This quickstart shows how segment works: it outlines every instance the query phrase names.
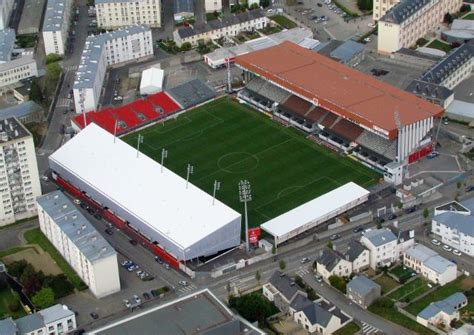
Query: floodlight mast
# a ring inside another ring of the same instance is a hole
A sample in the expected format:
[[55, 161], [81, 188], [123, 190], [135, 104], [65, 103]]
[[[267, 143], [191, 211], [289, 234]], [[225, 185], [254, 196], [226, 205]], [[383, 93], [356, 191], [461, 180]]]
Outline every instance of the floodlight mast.
[[245, 224], [245, 232], [246, 240], [245, 247], [247, 254], [249, 251], [249, 246], [248, 225], [248, 219], [247, 206], [247, 202], [252, 201], [251, 189], [250, 182], [247, 180], [241, 180], [239, 183], [239, 196], [240, 202], [244, 202]]
[[216, 192], [216, 191], [220, 190], [221, 183], [216, 180], [214, 181], [213, 198], [212, 204], [213, 206], [215, 202]]
[[186, 187], [187, 190], [188, 187], [190, 174], [193, 174], [194, 170], [194, 167], [190, 164], [188, 164], [187, 169]]
[[162, 149], [161, 158], [161, 173], [163, 173], [164, 159], [167, 158], [168, 154], [168, 151], [164, 148]]
[[137, 157], [138, 159], [139, 155], [140, 144], [143, 143], [144, 136], [140, 134], [139, 133], [137, 140]]

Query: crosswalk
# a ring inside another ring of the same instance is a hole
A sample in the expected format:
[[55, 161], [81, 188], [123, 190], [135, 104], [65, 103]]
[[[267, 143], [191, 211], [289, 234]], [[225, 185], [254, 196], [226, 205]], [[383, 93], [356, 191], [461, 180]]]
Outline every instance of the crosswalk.
[[188, 284], [187, 286], [181, 287], [180, 288], [176, 290], [176, 294], [179, 296], [188, 294], [196, 290], [198, 288], [193, 284]]
[[232, 289], [240, 291], [238, 292], [243, 292], [250, 289], [254, 288], [257, 284], [255, 276], [252, 276], [240, 278], [237, 276], [230, 278], [228, 282], [231, 288]]
[[374, 327], [369, 324], [362, 322], [362, 333], [365, 334], [369, 335], [370, 334], [384, 334], [380, 330]]
[[72, 99], [64, 98], [62, 98], [58, 100], [56, 107], [62, 107], [64, 108], [69, 107], [69, 106], [72, 101]]
[[307, 267], [300, 267], [300, 268], [297, 272], [296, 270], [296, 274], [300, 276], [301, 277], [302, 277], [310, 273], [312, 271]]
[[78, 69], [78, 65], [72, 65], [64, 67], [64, 70], [67, 71], [74, 71]]

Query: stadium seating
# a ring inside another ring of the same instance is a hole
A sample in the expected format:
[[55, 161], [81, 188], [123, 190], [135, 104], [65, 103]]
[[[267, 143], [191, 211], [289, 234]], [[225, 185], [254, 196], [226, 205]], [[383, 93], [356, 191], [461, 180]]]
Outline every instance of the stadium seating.
[[263, 79], [256, 77], [247, 83], [246, 88], [251, 92], [256, 93], [265, 98], [273, 102], [280, 103], [285, 100], [290, 96], [290, 93], [263, 80]]
[[377, 135], [366, 130], [364, 130], [360, 136], [356, 140], [360, 145], [378, 154], [389, 159], [390, 160], [394, 160], [396, 156], [396, 145], [397, 145], [396, 141], [390, 141], [383, 138]]
[[338, 120], [331, 128], [332, 131], [346, 139], [351, 141], [355, 141], [362, 133], [364, 129], [357, 125], [351, 122], [341, 118], [338, 119]]
[[291, 112], [291, 113], [295, 114], [304, 119], [306, 119], [305, 115], [307, 114], [309, 110], [313, 107], [313, 104], [298, 97], [294, 95], [290, 95], [285, 101], [281, 103], [280, 108], [280, 109]]

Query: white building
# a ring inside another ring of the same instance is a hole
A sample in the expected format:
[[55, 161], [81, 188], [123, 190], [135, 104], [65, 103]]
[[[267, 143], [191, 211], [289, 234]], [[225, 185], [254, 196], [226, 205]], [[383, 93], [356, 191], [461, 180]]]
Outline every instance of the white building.
[[73, 91], [76, 113], [81, 113], [96, 110], [98, 105], [101, 91], [106, 72], [107, 66], [119, 64], [129, 61], [136, 60], [153, 55], [152, 35], [150, 28], [143, 26], [132, 26], [108, 33], [88, 37], [86, 41], [74, 82]]
[[380, 18], [378, 25], [378, 52], [387, 54], [395, 52], [402, 48], [407, 48], [415, 44], [418, 39], [436, 30], [442, 23], [446, 13], [454, 13], [458, 11], [462, 4], [463, 0], [407, 0], [399, 3], [386, 12], [384, 16]]
[[154, 67], [149, 68], [143, 71], [140, 83], [140, 95], [150, 95], [156, 93], [161, 92], [163, 87], [164, 74], [164, 70]]
[[205, 8], [206, 12], [216, 12], [214, 11], [220, 12], [222, 9], [222, 0], [205, 0]]
[[0, 62], [0, 94], [3, 94], [8, 91], [19, 85], [20, 80], [38, 76], [37, 64], [35, 60], [32, 55], [24, 55], [24, 56], [11, 60], [2, 64]]
[[55, 191], [37, 198], [38, 216], [41, 230], [62, 256], [88, 286], [91, 292], [98, 298], [120, 291], [120, 284], [117, 254], [111, 246], [64, 194], [60, 191]]
[[44, 16], [42, 30], [45, 52], [46, 55], [51, 54], [57, 54], [61, 56], [65, 54], [65, 47], [68, 35], [68, 31], [71, 20], [71, 12], [72, 0], [48, 0]]
[[412, 269], [434, 283], [442, 286], [456, 279], [457, 275], [457, 265], [443, 257], [441, 257], [438, 253], [427, 247], [420, 244], [416, 244], [404, 253], [403, 262], [404, 265]]
[[14, 222], [18, 220], [35, 216], [37, 212], [35, 200], [41, 193], [41, 189], [36, 158], [35, 149], [31, 133], [15, 118], [9, 118], [0, 121], [0, 193], [2, 200], [0, 203], [0, 226]]
[[454, 320], [459, 320], [460, 316], [459, 310], [467, 305], [468, 301], [465, 295], [461, 292], [457, 292], [446, 298], [440, 301], [433, 302], [431, 303], [417, 315], [417, 322], [425, 326], [431, 325], [435, 327], [440, 327], [446, 329], [450, 329], [450, 323]]
[[400, 2], [400, 0], [373, 0], [373, 20], [377, 22], [380, 18], [384, 16], [387, 11]]
[[8, 26], [8, 22], [13, 8], [14, 0], [4, 0], [0, 2], [0, 30], [6, 29]]
[[153, 250], [159, 249], [163, 253], [177, 260], [189, 260], [202, 256], [210, 256], [222, 251], [240, 245], [241, 225], [241, 215], [237, 212], [218, 200], [213, 201], [213, 197], [143, 154], [137, 154], [137, 150], [120, 139], [113, 139], [113, 135], [92, 122], [84, 129], [49, 157], [49, 163], [55, 179], [73, 186], [92, 199], [109, 213], [122, 220], [124, 229], [130, 229], [137, 233], [144, 243], [152, 244]]
[[431, 232], [437, 236], [443, 243], [452, 247], [472, 257], [474, 256], [474, 198], [472, 198], [459, 203], [454, 201], [435, 208], [435, 214], [432, 220]]
[[310, 333], [322, 334], [323, 335], [328, 335], [332, 334], [340, 328], [342, 327], [341, 318], [338, 316], [325, 309], [320, 305], [316, 303], [307, 306], [294, 314], [294, 320]]
[[97, 19], [97, 23], [98, 27], [109, 29], [138, 24], [138, 25], [142, 24], [151, 27], [161, 27], [161, 0], [96, 0], [95, 4]]
[[352, 263], [343, 257], [344, 256], [331, 249], [327, 248], [320, 252], [321, 253], [316, 262], [317, 265], [316, 270], [326, 281], [333, 275], [341, 277], [349, 277], [352, 272]]
[[250, 31], [262, 29], [269, 24], [270, 20], [261, 9], [256, 9], [224, 17], [201, 24], [197, 24], [193, 26], [186, 27], [175, 30], [173, 34], [174, 40], [179, 47], [184, 43], [189, 42], [192, 46], [197, 46], [199, 42], [206, 42], [226, 36], [235, 36], [244, 31]]
[[77, 325], [74, 312], [68, 309], [68, 306], [57, 304], [32, 314], [30, 314], [15, 320], [11, 318], [0, 320], [0, 333], [7, 335], [47, 335], [71, 334], [77, 327]]

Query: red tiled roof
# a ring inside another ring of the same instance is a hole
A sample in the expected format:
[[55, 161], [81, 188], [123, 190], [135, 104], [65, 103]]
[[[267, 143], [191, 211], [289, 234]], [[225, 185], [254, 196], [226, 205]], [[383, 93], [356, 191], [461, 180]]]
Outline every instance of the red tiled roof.
[[344, 119], [340, 119], [331, 129], [331, 130], [345, 138], [354, 141], [361, 135], [364, 130], [364, 129], [357, 125]]
[[396, 137], [398, 128], [395, 115], [397, 111], [401, 125], [408, 125], [432, 117], [442, 116], [443, 108], [419, 98], [412, 94], [380, 81], [374, 78], [319, 54], [287, 41], [278, 45], [236, 57], [236, 64], [269, 80], [311, 101], [317, 102], [324, 108], [336, 114], [349, 119], [373, 129], [384, 133], [392, 139]]

